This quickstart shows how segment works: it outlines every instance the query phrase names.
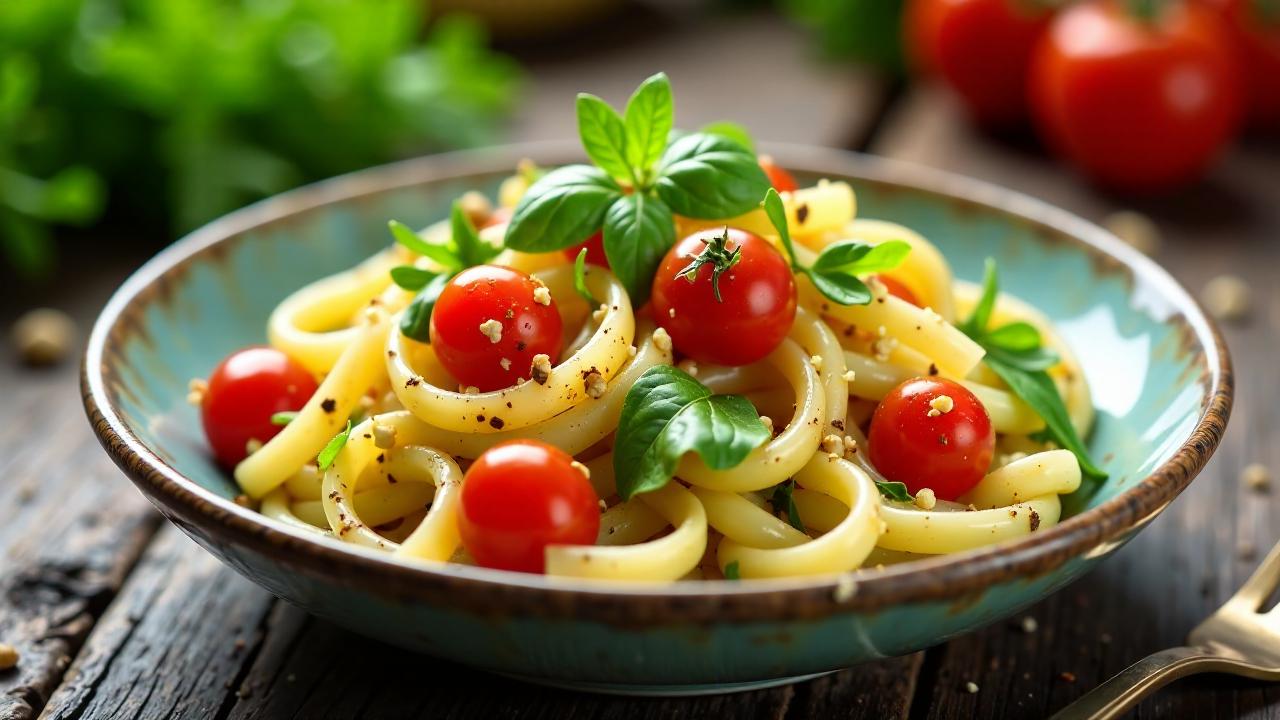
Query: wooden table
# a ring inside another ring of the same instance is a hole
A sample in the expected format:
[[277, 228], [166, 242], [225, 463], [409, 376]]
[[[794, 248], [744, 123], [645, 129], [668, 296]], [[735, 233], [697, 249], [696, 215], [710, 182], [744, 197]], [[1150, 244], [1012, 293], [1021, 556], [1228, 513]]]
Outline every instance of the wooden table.
[[[638, 700], [572, 694], [491, 677], [363, 639], [289, 607], [221, 565], [160, 518], [102, 454], [82, 415], [72, 363], [46, 372], [21, 369], [7, 352], [0, 369], [0, 641], [18, 646], [23, 656], [17, 670], [0, 673], [0, 717], [392, 717], [615, 718], [732, 716], [770, 718], [1043, 717], [1144, 654], [1182, 641], [1189, 629], [1233, 592], [1280, 533], [1280, 499], [1248, 490], [1238, 479], [1243, 466], [1260, 461], [1280, 470], [1280, 392], [1275, 359], [1280, 333], [1280, 146], [1248, 144], [1230, 151], [1205, 183], [1174, 197], [1137, 204], [1165, 233], [1158, 259], [1194, 292], [1217, 273], [1237, 273], [1252, 284], [1256, 308], [1250, 321], [1226, 327], [1240, 388], [1230, 432], [1217, 456], [1196, 482], [1156, 522], [1097, 571], [1025, 613], [1038, 626], [1028, 633], [1021, 617], [913, 655], [853, 668], [807, 683], [738, 695], [682, 700]], [[804, 35], [766, 16], [742, 15], [710, 22], [703, 16], [634, 12], [622, 33], [594, 33], [591, 40], [526, 59], [536, 81], [514, 134], [521, 138], [568, 136], [572, 91], [588, 88], [616, 102], [648, 72], [663, 67], [674, 77], [681, 126], [725, 118], [744, 119], [761, 138], [849, 147], [933, 165], [1020, 189], [1096, 220], [1124, 205], [1091, 189], [1026, 143], [997, 142], [974, 134], [945, 95], [926, 89], [902, 89], [855, 68], [812, 65]], [[1139, 706], [1140, 717], [1280, 717], [1280, 688], [1220, 677], [1186, 680]], [[7, 289], [0, 322], [5, 327], [22, 308], [40, 302], [65, 307], [86, 325], [136, 259], [104, 252], [75, 258], [54, 289], [35, 294]]]

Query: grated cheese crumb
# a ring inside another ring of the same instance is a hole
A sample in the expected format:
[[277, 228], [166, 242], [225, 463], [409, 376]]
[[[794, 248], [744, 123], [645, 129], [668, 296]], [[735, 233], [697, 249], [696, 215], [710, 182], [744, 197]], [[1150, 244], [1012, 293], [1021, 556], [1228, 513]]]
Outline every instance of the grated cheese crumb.
[[814, 369], [821, 372], [824, 360], [822, 355], [814, 355], [810, 357], [810, 362]]
[[[583, 474], [585, 478], [590, 479], [591, 474], [589, 468], [584, 464], [574, 459], [571, 463], [571, 467]], [[604, 502], [602, 499], [601, 501], [602, 505]], [[607, 505], [603, 506], [607, 508]]]
[[843, 374], [843, 379], [847, 382], [851, 383], [855, 381], [856, 377], [856, 373], [852, 370], [848, 370]]
[[467, 386], [462, 386], [460, 389], [460, 393], [468, 395], [478, 395], [480, 392], [478, 387], [469, 385]]
[[843, 438], [835, 434], [829, 434], [824, 437], [821, 442], [821, 447], [823, 451], [828, 453], [837, 457], [843, 457], [845, 453], [844, 443]]
[[768, 416], [760, 416], [759, 419], [761, 423], [765, 428], [767, 430], [772, 433], [774, 429], [774, 424], [772, 419]]
[[1234, 275], [1218, 275], [1207, 283], [1201, 293], [1201, 299], [1210, 313], [1219, 319], [1230, 321], [1243, 319], [1251, 310], [1251, 289], [1243, 279]]
[[551, 371], [550, 357], [546, 354], [536, 354], [532, 360], [531, 367], [531, 376], [534, 381], [541, 385], [545, 385], [549, 378]]
[[199, 406], [203, 404], [204, 399], [208, 392], [208, 383], [202, 379], [191, 379], [188, 385], [188, 391], [187, 400], [188, 404], [195, 406]]
[[601, 373], [594, 369], [584, 376], [584, 385], [587, 395], [594, 399], [598, 399], [604, 395], [607, 389], [607, 384]]
[[1269, 469], [1264, 465], [1260, 463], [1253, 463], [1244, 468], [1241, 476], [1244, 483], [1249, 489], [1258, 492], [1267, 492], [1270, 488], [1272, 478]]
[[374, 444], [377, 448], [385, 450], [393, 448], [396, 442], [396, 436], [397, 432], [395, 426], [387, 425], [382, 423], [374, 422], [372, 426], [372, 432]]
[[936, 505], [936, 494], [931, 488], [923, 488], [915, 494], [914, 502], [915, 506], [923, 510], [932, 510]]
[[874, 342], [872, 346], [873, 354], [876, 360], [883, 362], [888, 361], [892, 352], [898, 345], [897, 339], [888, 337], [881, 337]]
[[491, 343], [495, 344], [501, 341], [503, 332], [502, 324], [499, 320], [493, 319], [488, 319], [479, 325], [479, 331], [487, 337], [488, 337]]
[[664, 328], [659, 327], [652, 333], [652, 339], [656, 347], [663, 352], [670, 352], [672, 349], [672, 340], [670, 336]]
[[929, 404], [931, 409], [927, 412], [927, 417], [936, 417], [948, 413], [954, 409], [954, 401], [949, 395], [940, 395], [930, 400]]
[[551, 302], [551, 294], [549, 288], [541, 286], [535, 289], [533, 293], [534, 302], [544, 306], [549, 306]]
[[504, 371], [509, 371], [511, 366], [511, 361], [506, 357], [500, 359], [499, 363]]

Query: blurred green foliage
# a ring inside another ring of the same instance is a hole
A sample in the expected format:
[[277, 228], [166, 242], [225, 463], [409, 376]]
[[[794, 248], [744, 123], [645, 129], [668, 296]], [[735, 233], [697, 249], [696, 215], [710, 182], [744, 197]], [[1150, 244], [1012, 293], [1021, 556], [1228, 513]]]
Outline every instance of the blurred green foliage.
[[29, 274], [48, 269], [52, 256], [50, 224], [94, 222], [106, 202], [107, 219], [134, 228], [181, 232], [257, 198], [304, 182], [419, 152], [480, 144], [493, 139], [514, 103], [520, 72], [513, 62], [488, 50], [483, 29], [465, 17], [446, 17], [427, 27], [423, 0], [0, 0], [0, 245], [9, 265]]
[[902, 74], [905, 69], [901, 28], [904, 0], [779, 0], [780, 5], [791, 15], [812, 28], [817, 33], [822, 52], [832, 56], [850, 58], [896, 74]]

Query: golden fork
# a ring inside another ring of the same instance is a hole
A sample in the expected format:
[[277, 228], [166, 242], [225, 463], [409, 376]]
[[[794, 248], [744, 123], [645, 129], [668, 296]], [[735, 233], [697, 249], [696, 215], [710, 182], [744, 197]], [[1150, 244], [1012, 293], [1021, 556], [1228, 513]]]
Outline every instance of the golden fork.
[[1055, 714], [1051, 720], [1105, 720], [1118, 717], [1146, 696], [1176, 679], [1198, 673], [1227, 673], [1265, 681], [1280, 681], [1280, 607], [1260, 613], [1263, 605], [1280, 584], [1280, 545], [1276, 545], [1238, 592], [1190, 633], [1187, 646], [1157, 652], [1139, 661]]

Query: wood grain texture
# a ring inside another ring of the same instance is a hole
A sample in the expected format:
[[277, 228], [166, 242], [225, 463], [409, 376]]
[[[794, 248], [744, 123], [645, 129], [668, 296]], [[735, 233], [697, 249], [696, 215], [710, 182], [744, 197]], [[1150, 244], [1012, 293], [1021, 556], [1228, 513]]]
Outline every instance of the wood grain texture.
[[[1044, 717], [1149, 652], [1183, 643], [1189, 630], [1231, 595], [1270, 546], [1280, 538], [1280, 500], [1248, 489], [1239, 480], [1241, 468], [1253, 461], [1280, 468], [1280, 444], [1275, 440], [1280, 394], [1275, 379], [1274, 349], [1280, 345], [1280, 297], [1276, 282], [1280, 251], [1280, 147], [1252, 143], [1228, 152], [1204, 183], [1164, 199], [1122, 201], [1096, 191], [1063, 166], [1047, 162], [1031, 140], [997, 141], [972, 131], [949, 98], [931, 89], [913, 91], [887, 119], [872, 151], [938, 167], [1021, 190], [1096, 221], [1121, 208], [1136, 209], [1150, 216], [1162, 230], [1163, 244], [1155, 258], [1195, 294], [1214, 276], [1228, 272], [1244, 278], [1253, 289], [1255, 311], [1247, 321], [1223, 325], [1236, 364], [1238, 396], [1230, 429], [1215, 459], [1185, 493], [1130, 544], [1074, 586], [1039, 604], [1027, 614], [1039, 623], [1036, 633], [1023, 632], [1019, 622], [999, 625], [930, 651], [922, 673], [914, 717]], [[1280, 717], [1280, 690], [1260, 684], [1210, 677], [1179, 683], [1138, 707], [1137, 717]], [[966, 692], [966, 682], [978, 684], [977, 694]]]

